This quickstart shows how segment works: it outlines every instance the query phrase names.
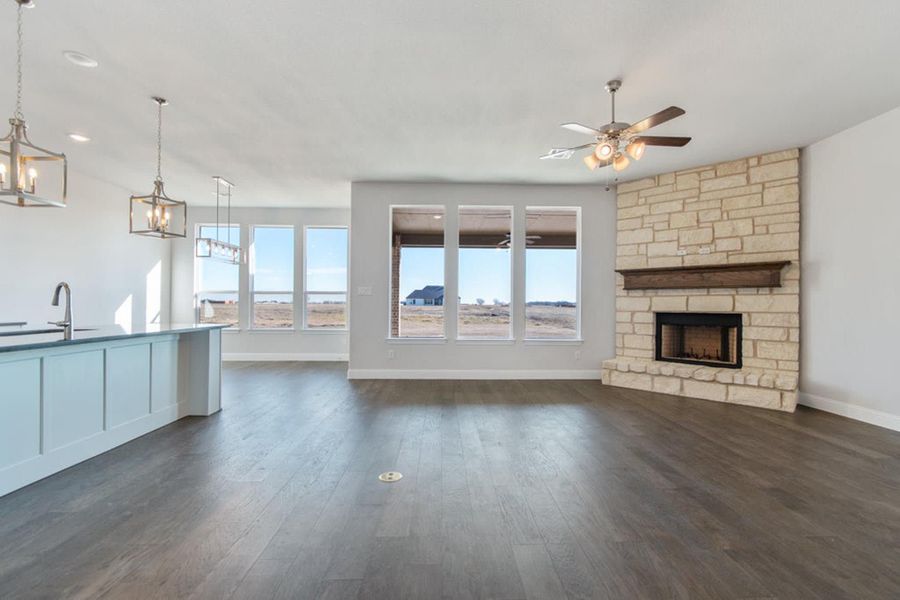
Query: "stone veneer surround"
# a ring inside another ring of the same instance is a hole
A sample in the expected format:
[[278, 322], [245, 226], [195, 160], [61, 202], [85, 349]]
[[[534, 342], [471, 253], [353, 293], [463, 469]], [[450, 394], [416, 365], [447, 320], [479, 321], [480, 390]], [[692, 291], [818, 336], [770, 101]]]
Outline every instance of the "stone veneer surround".
[[[784, 260], [793, 261], [782, 272], [782, 288], [765, 288], [654, 290], [623, 290], [623, 275], [617, 275], [616, 358], [603, 363], [602, 379], [606, 384], [790, 411], [795, 410], [798, 386], [800, 325], [799, 304], [800, 264], [799, 150], [791, 149], [624, 183], [618, 186], [617, 269], [664, 267]], [[743, 369], [728, 369], [655, 361], [654, 316], [656, 312], [734, 312], [743, 314]]]

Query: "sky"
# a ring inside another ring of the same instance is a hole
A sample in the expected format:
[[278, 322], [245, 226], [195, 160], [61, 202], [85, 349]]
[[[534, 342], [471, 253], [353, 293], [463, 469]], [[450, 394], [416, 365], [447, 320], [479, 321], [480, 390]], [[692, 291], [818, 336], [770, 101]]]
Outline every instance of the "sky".
[[[254, 289], [273, 292], [293, 290], [293, 282], [295, 247], [294, 238], [295, 232], [292, 227], [256, 227], [254, 231], [254, 239], [251, 254], [251, 268], [254, 274]], [[307, 291], [347, 292], [347, 228], [308, 228], [307, 233]], [[240, 267], [202, 258], [200, 270], [201, 290], [237, 290]], [[215, 227], [201, 227], [201, 236], [215, 237]], [[231, 239], [234, 244], [239, 240], [238, 227], [231, 227]], [[219, 239], [226, 240], [227, 228], [219, 227]]]
[[[491, 304], [495, 298], [505, 302], [510, 302], [510, 274], [511, 270], [509, 250], [478, 248], [462, 248], [459, 254], [459, 292], [462, 303], [470, 304], [481, 298]], [[528, 248], [526, 252], [526, 302], [541, 301], [576, 301], [577, 269], [577, 255], [575, 249], [540, 249]], [[413, 291], [429, 285], [444, 285], [444, 250], [440, 248], [403, 248], [401, 258], [400, 297], [404, 298]]]
[[[479, 297], [491, 304], [495, 298], [505, 303], [510, 301], [510, 251], [506, 249], [482, 248], [461, 248], [459, 255], [459, 292], [463, 303], [475, 303]], [[576, 250], [529, 248], [526, 252], [526, 301], [576, 301], [577, 259]], [[348, 253], [347, 232], [346, 228], [308, 228], [307, 233], [307, 291], [345, 292], [347, 288], [347, 265]], [[293, 287], [294, 255], [294, 231], [292, 227], [272, 228], [259, 227], [254, 230], [253, 262], [255, 289], [267, 291], [291, 291]], [[427, 285], [444, 285], [444, 250], [440, 248], [403, 248], [401, 260], [401, 298]], [[239, 266], [203, 259], [200, 268], [201, 290], [237, 290]], [[201, 227], [201, 236], [215, 237], [215, 227]], [[231, 227], [231, 239], [234, 244], [240, 240], [238, 226]], [[227, 228], [220, 227], [219, 239], [227, 239]], [[335, 300], [335, 296], [322, 296], [310, 300]]]

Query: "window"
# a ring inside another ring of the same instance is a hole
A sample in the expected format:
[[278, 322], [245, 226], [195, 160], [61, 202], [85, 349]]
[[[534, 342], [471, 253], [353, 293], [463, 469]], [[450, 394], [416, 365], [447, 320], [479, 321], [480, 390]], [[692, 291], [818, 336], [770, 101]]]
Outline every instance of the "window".
[[[236, 328], [239, 324], [239, 265], [220, 262], [211, 258], [195, 258], [196, 287], [195, 302], [197, 323], [223, 323]], [[228, 241], [229, 237], [233, 243], [240, 239], [240, 228], [236, 224], [229, 227], [210, 225], [198, 225], [197, 230], [197, 237]]]
[[445, 336], [444, 314], [444, 208], [436, 206], [391, 207], [391, 269], [390, 336], [396, 338], [439, 338]]
[[508, 207], [459, 207], [459, 245], [458, 266], [459, 282], [458, 337], [470, 339], [508, 339], [512, 337], [510, 312], [511, 282], [511, 241], [512, 209]]
[[580, 321], [578, 309], [579, 289], [579, 228], [580, 214], [578, 208], [526, 208], [526, 266], [525, 337], [529, 339], [573, 339], [578, 337]]
[[307, 329], [347, 329], [347, 294], [348, 232], [347, 227], [308, 227], [306, 231], [305, 266], [305, 297], [304, 324]]
[[252, 312], [251, 319], [253, 329], [288, 329], [293, 327], [294, 319], [293, 293], [294, 289], [294, 231], [292, 226], [254, 226], [252, 230], [250, 280]]

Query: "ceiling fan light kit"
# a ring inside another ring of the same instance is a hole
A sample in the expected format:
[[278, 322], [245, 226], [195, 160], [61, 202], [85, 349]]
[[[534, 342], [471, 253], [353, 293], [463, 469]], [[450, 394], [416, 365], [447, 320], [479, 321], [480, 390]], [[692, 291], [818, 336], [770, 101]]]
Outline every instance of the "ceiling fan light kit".
[[615, 97], [622, 84], [621, 79], [607, 81], [606, 88], [611, 98], [611, 120], [608, 124], [595, 128], [576, 123], [566, 123], [561, 126], [571, 131], [593, 136], [594, 142], [570, 148], [555, 148], [539, 158], [544, 159], [569, 159], [579, 150], [590, 148], [590, 153], [583, 159], [586, 166], [592, 170], [611, 164], [616, 172], [621, 172], [630, 165], [629, 155], [636, 162], [643, 157], [647, 145], [658, 146], [681, 147], [690, 142], [691, 137], [644, 136], [640, 134], [648, 129], [685, 114], [684, 110], [676, 106], [672, 106], [633, 124], [615, 121]]
[[[30, 0], [15, 0], [17, 4], [17, 84], [16, 106], [13, 116], [9, 121], [11, 127], [8, 134], [0, 140], [0, 202], [19, 207], [65, 207], [67, 192], [67, 160], [64, 153], [57, 153], [35, 145], [28, 139], [27, 126], [22, 112], [23, 34], [23, 8], [32, 6]], [[47, 183], [38, 188], [38, 165], [42, 165], [41, 179]], [[55, 190], [56, 193], [44, 195], [44, 190]]]

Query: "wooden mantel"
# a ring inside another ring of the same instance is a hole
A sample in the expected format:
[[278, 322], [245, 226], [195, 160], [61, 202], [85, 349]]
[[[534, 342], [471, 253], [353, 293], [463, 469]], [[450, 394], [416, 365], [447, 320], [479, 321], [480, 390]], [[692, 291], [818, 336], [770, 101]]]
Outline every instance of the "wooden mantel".
[[648, 289], [726, 288], [757, 287], [781, 287], [781, 270], [792, 261], [774, 261], [770, 262], [760, 262], [656, 268], [624, 269], [615, 271], [624, 276], [624, 290]]

